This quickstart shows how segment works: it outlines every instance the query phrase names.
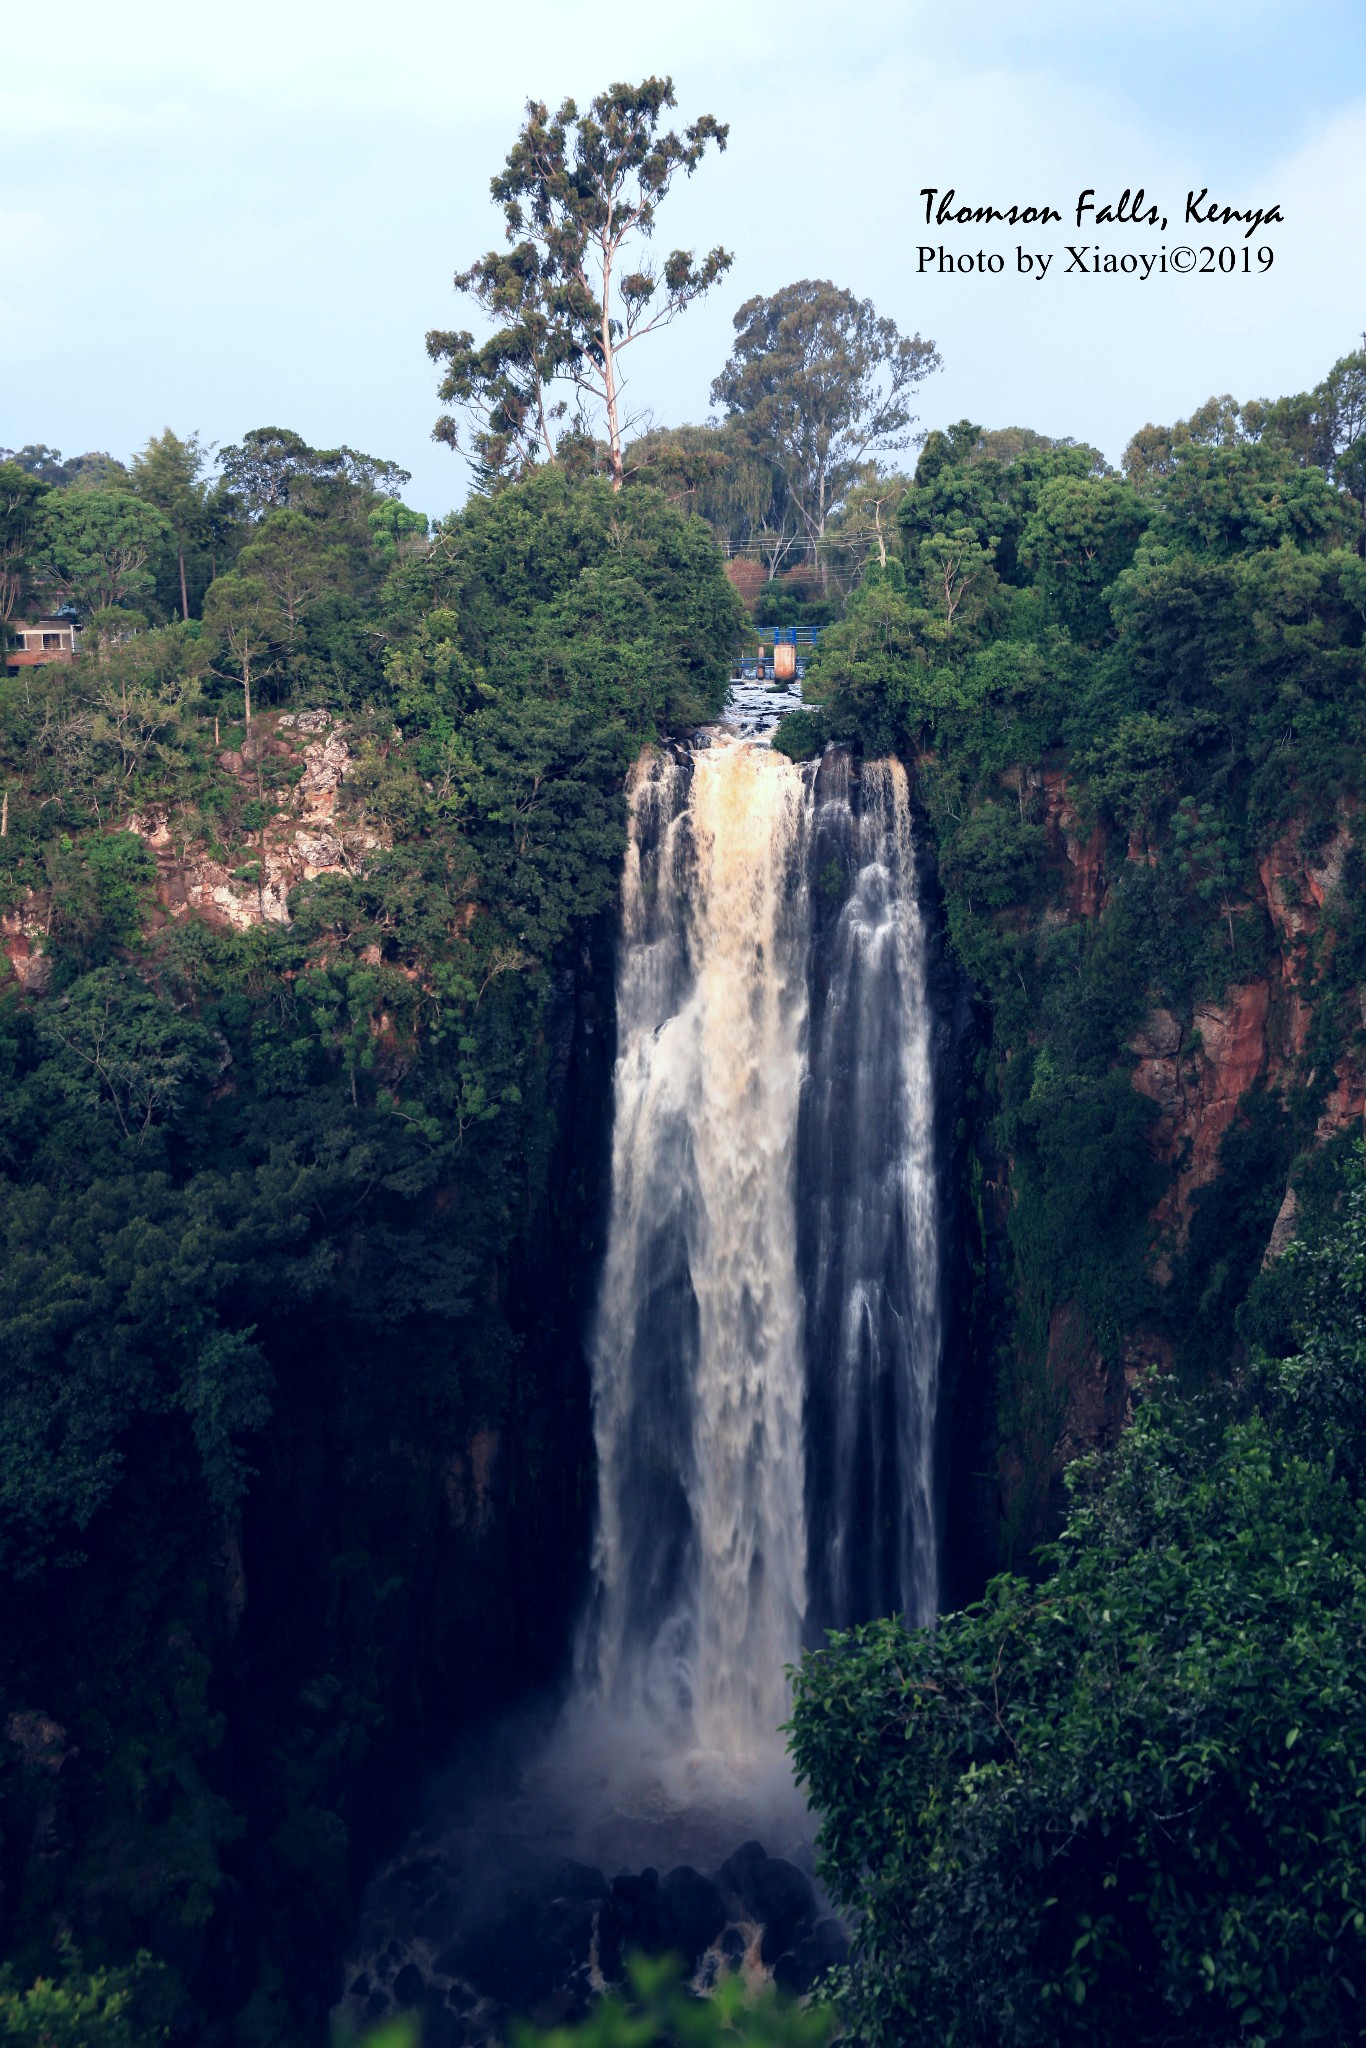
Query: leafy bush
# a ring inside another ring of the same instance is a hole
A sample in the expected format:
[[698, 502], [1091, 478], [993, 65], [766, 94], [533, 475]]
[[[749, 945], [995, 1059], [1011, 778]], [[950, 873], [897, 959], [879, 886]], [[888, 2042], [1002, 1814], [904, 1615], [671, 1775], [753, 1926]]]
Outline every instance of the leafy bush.
[[808, 1658], [798, 1679], [792, 1748], [822, 1819], [822, 1873], [839, 1906], [862, 1914], [847, 1997], [860, 2040], [897, 2044], [929, 2022], [948, 2043], [1143, 2042], [1337, 2042], [1353, 2035], [1366, 1952], [1366, 1861], [1359, 1820], [1365, 1785], [1352, 1734], [1366, 1615], [1366, 1515], [1330, 1471], [1297, 1458], [1259, 1418], [1227, 1423], [1155, 1400], [1140, 1411], [1110, 1482], [1095, 1499], [1079, 1498], [1044, 1585], [999, 1578], [982, 1603], [922, 1635], [879, 1622]]
[[141, 1954], [130, 1969], [83, 1972], [74, 1956], [60, 1978], [39, 1977], [25, 1989], [19, 1989], [12, 1968], [0, 1964], [0, 2039], [19, 2048], [151, 2048], [168, 2037], [166, 2027], [139, 2017], [138, 1999], [154, 1972], [149, 1956]]
[[668, 1959], [654, 1960], [638, 1956], [629, 1960], [627, 1991], [597, 1999], [588, 2017], [578, 2024], [541, 2032], [523, 2027], [516, 2036], [518, 2048], [730, 2048], [730, 2043], [750, 2043], [752, 2048], [827, 2048], [837, 2030], [835, 2015], [826, 2007], [805, 2008], [776, 1996], [753, 1996], [737, 1973], [722, 1978], [708, 1997], [696, 1997], [682, 1984], [676, 1966]]
[[1366, 1173], [1358, 1146], [1324, 1236], [1289, 1256], [1298, 1298], [1298, 1350], [1286, 1360], [1262, 1356], [1244, 1389], [1186, 1401], [1151, 1387], [1115, 1457], [1072, 1467], [1072, 1511], [1042, 1584], [998, 1577], [979, 1604], [923, 1632], [886, 1620], [835, 1638], [797, 1673], [792, 1751], [821, 1818], [821, 1871], [838, 1905], [860, 1916], [844, 1998], [856, 2037], [879, 2048], [928, 2027], [950, 2044], [1116, 2043], [1330, 2043], [1357, 2037], [1366, 1958], [1366, 1772], [1354, 1738], [1366, 1643]]
[[776, 750], [798, 763], [814, 758], [824, 747], [826, 739], [824, 722], [819, 712], [803, 708], [789, 713], [782, 719], [773, 734], [771, 743]]

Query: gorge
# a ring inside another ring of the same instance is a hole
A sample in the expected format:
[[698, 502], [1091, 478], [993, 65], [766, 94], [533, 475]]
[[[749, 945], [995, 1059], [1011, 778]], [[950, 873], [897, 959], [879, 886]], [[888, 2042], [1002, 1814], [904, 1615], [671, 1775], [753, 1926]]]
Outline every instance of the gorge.
[[[899, 1906], [862, 1965], [869, 2011], [905, 1964], [944, 2007], [989, 1977], [1013, 2045], [1020, 1982], [1048, 1982], [1079, 2017], [1149, 1997], [1155, 2040], [1190, 1988], [1179, 1941], [1160, 1985], [1076, 1949], [1113, 1811], [1171, 1812], [1142, 1774], [1184, 1754], [1179, 1684], [1135, 1695], [1163, 1718], [1157, 1746], [1088, 1719], [1120, 1582], [1141, 1669], [1148, 1599], [1195, 1644], [1238, 1619], [1220, 1593], [1226, 1510], [1244, 1533], [1280, 1516], [1291, 1560], [1306, 1522], [1285, 1408], [1259, 1389], [1300, 1348], [1307, 1250], [1349, 1218], [1362, 1110], [1361, 567], [1354, 500], [1273, 441], [1135, 443], [1133, 484], [1096, 472], [1092, 451], [965, 424], [929, 439], [886, 541], [829, 610], [805, 693], [774, 736], [717, 725], [745, 620], [711, 528], [656, 486], [544, 471], [470, 504], [427, 550], [384, 564], [370, 540], [368, 486], [323, 480], [315, 519], [357, 565], [246, 706], [213, 621], [168, 622], [6, 684], [1, 1125], [4, 1209], [0, 1917], [17, 1984], [34, 1983], [69, 1929], [90, 1971], [150, 1952], [177, 2041], [314, 2043], [343, 1990], [361, 2021], [428, 2002], [432, 2048], [515, 2012], [561, 2017], [637, 1943], [808, 1984], [842, 1939], [812, 1889], [809, 1829], [774, 1730], [789, 1710], [782, 1665], [810, 1650], [796, 1695], [833, 1899], [865, 1911], [868, 1827], [886, 1828], [886, 1895], [917, 1915], [909, 1962]], [[1163, 1871], [1188, 1855], [1202, 1948], [1241, 1985], [1219, 1885], [1200, 1875], [1208, 1802], [1181, 1843], [1139, 1836], [1124, 1937], [1143, 1955]], [[1282, 1463], [1246, 1512], [1165, 1418], [1188, 1398], [1241, 1409]], [[1014, 1782], [1016, 1743], [1039, 1794], [1028, 1815], [1001, 1801], [964, 1886], [937, 1859], [988, 1754]], [[1307, 1602], [1285, 1582], [1256, 1694], [1289, 1700], [1276, 1646], [1296, 1631], [1350, 1674], [1352, 1606]], [[1124, 1503], [1167, 1466], [1210, 1538], [1195, 1575], [1165, 1522], [1136, 1550]], [[1073, 1662], [1054, 1658], [1051, 1611], [1082, 1624], [1048, 1543], [1070, 1527], [1069, 1554], [1107, 1583]], [[940, 1709], [870, 1790], [857, 1746], [899, 1720], [912, 1663]], [[1296, 1837], [1308, 1738], [1251, 1726]], [[1100, 1847], [1073, 1868], [1064, 1944], [1051, 1932], [1080, 1784]], [[822, 1648], [832, 1624], [941, 1610], [930, 1633], [884, 1621]], [[134, 759], [109, 721], [127, 695], [152, 735]], [[1352, 1548], [1322, 1474], [1325, 1559]], [[1338, 1429], [1338, 1383], [1291, 1416]], [[1325, 1346], [1356, 1281], [1323, 1286]], [[999, 1942], [1001, 1885], [1020, 1909], [1013, 1949]], [[248, 530], [283, 548], [295, 529], [266, 512]], [[1128, 1472], [1105, 1522], [1092, 1488]], [[907, 1833], [929, 1799], [946, 1832]]]
[[[580, 2009], [626, 1919], [646, 1945], [679, 1949], [702, 1984], [750, 1949], [748, 1971], [801, 1987], [842, 1945], [798, 1865], [810, 1869], [812, 1825], [793, 1783], [781, 1727], [791, 1709], [788, 1670], [826, 1631], [892, 1612], [931, 1622], [942, 1583], [941, 1395], [944, 1192], [935, 1069], [946, 1035], [931, 1013], [922, 889], [907, 773], [897, 759], [857, 761], [841, 747], [799, 767], [767, 744], [771, 716], [725, 725], [645, 750], [631, 772], [617, 949], [610, 1195], [601, 1277], [588, 1335], [597, 1480], [594, 1543], [568, 1698], [552, 1730], [517, 1759], [505, 1798], [437, 1800], [427, 1825], [374, 1885], [345, 2009], [371, 2021], [416, 1996], [443, 2027], [497, 2028], [509, 1945], [545, 2019]], [[629, 1868], [641, 1866], [664, 1903], [641, 1920]], [[732, 1852], [756, 1831], [796, 1862], [770, 1857], [751, 1838], [747, 1863]], [[526, 1932], [559, 1910], [553, 1935]]]

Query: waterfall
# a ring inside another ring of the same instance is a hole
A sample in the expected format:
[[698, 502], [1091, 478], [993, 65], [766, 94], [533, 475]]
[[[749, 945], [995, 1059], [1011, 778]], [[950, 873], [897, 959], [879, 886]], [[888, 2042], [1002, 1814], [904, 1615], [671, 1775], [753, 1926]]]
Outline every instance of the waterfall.
[[819, 1629], [898, 1609], [923, 1622], [935, 1613], [938, 1573], [933, 1474], [939, 1336], [930, 1031], [907, 775], [896, 761], [855, 765], [838, 751], [801, 769], [767, 747], [723, 740], [694, 753], [651, 750], [635, 768], [622, 899], [611, 1199], [606, 1255], [591, 1350], [599, 1488], [593, 1595], [579, 1650], [578, 1698], [648, 1728], [663, 1749], [734, 1757], [776, 1755], [789, 1700], [784, 1670]]
[[[919, 1624], [933, 1620], [938, 1596], [938, 1534], [935, 1516], [934, 1455], [940, 1328], [930, 1020], [907, 779], [898, 761], [865, 763], [858, 809], [848, 756], [830, 755], [816, 778], [811, 866], [818, 896], [806, 1085], [799, 1148], [799, 1260], [805, 1288], [808, 1374], [807, 1477], [811, 1535], [811, 1633], [899, 1610]], [[819, 897], [828, 876], [836, 902], [821, 922]]]
[[[773, 706], [760, 698], [706, 744], [648, 750], [633, 770], [617, 964], [617, 1042], [607, 1240], [589, 1349], [599, 1485], [591, 1586], [570, 1698], [548, 1720], [544, 1702], [504, 1729], [505, 1753], [484, 1729], [462, 1762], [454, 1798], [371, 1883], [343, 2010], [358, 2028], [413, 1998], [469, 2040], [491, 2038], [502, 2007], [552, 1995], [563, 2013], [615, 1972], [626, 1945], [675, 1946], [700, 1917], [713, 1929], [693, 1982], [701, 1990], [739, 1959], [748, 1978], [770, 1963], [800, 1985], [841, 1946], [810, 1889], [812, 1820], [778, 1732], [791, 1707], [785, 1669], [828, 1628], [895, 1611], [930, 1622], [939, 1592], [935, 1457], [940, 1301], [932, 1033], [908, 776], [897, 761], [856, 763], [837, 748], [801, 768], [750, 735], [772, 726]], [[735, 1879], [732, 1859], [763, 1878], [764, 1906]]]

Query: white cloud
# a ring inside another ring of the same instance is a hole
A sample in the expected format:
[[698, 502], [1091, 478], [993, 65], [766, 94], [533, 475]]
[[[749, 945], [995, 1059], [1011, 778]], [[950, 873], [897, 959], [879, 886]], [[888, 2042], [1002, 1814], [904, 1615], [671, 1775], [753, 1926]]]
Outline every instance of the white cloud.
[[[450, 274], [499, 235], [487, 184], [512, 138], [524, 96], [589, 95], [609, 78], [672, 70], [684, 119], [706, 108], [732, 123], [730, 148], [672, 194], [660, 233], [691, 247], [725, 241], [737, 263], [716, 295], [639, 355], [631, 397], [663, 417], [704, 417], [740, 301], [802, 275], [832, 276], [939, 343], [946, 367], [922, 392], [925, 420], [1015, 421], [1096, 441], [1113, 455], [1141, 421], [1185, 412], [1215, 388], [1257, 395], [1312, 383], [1360, 332], [1366, 114], [1350, 101], [1351, 63], [1313, 73], [1313, 93], [1338, 105], [1327, 119], [1304, 111], [1284, 82], [1342, 14], [1342, 0], [1289, 8], [1287, 0], [1120, 0], [1108, 9], [1058, 0], [1024, 11], [1011, 0], [870, 0], [852, 17], [816, 0], [697, 0], [688, 10], [622, 10], [605, 42], [600, 7], [573, 0], [529, 0], [514, 27], [484, 0], [412, 0], [398, 13], [364, 0], [243, 0], [230, 25], [163, 0], [71, 1], [64, 13], [61, 87], [9, 108], [8, 200], [36, 247], [60, 253], [59, 280], [35, 307], [9, 287], [11, 317], [0, 329], [1, 437], [128, 450], [166, 420], [224, 441], [267, 419], [397, 456], [415, 471], [414, 500], [437, 511], [462, 491], [462, 467], [427, 440], [437, 404], [422, 334], [457, 319]], [[1270, 279], [1167, 279], [1160, 290], [1111, 280], [940, 279], [916, 274], [920, 185], [949, 183], [996, 204], [1142, 183], [1172, 202], [1205, 182], [1243, 204], [1279, 196], [1287, 214]], [[1162, 36], [1179, 32], [1182, 50], [1212, 49], [1226, 29], [1230, 70], [1207, 64], [1191, 111], [1151, 82]], [[49, 68], [48, 27], [30, 10], [7, 28], [10, 77]]]

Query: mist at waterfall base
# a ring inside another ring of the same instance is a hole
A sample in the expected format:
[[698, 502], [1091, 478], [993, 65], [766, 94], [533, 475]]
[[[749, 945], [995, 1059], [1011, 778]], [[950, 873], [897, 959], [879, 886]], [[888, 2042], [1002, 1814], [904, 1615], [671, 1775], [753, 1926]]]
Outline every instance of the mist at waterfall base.
[[909, 786], [899, 762], [856, 762], [838, 748], [799, 768], [768, 746], [722, 731], [646, 752], [633, 773], [620, 913], [610, 1206], [598, 1305], [588, 1340], [598, 1478], [591, 1586], [579, 1627], [569, 1697], [549, 1724], [536, 1710], [467, 1746], [406, 1858], [372, 1886], [360, 1984], [373, 1983], [376, 1952], [425, 1884], [430, 1934], [402, 1944], [427, 1984], [450, 1917], [489, 1928], [542, 1912], [547, 1856], [555, 1862], [555, 1911], [577, 1925], [614, 1871], [715, 1871], [748, 1836], [810, 1870], [813, 1827], [780, 1733], [791, 1706], [787, 1669], [827, 1630], [893, 1611], [931, 1621], [941, 1587], [937, 1467], [941, 1273], [930, 1005]]

